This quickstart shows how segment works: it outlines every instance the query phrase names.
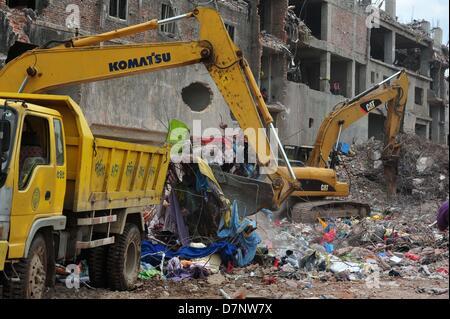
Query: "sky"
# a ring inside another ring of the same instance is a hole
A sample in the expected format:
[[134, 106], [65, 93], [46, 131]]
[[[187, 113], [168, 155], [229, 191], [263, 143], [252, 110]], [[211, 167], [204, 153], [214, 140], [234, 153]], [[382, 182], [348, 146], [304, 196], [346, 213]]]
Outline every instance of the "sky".
[[424, 19], [430, 21], [432, 28], [438, 26], [442, 28], [444, 32], [443, 41], [445, 45], [449, 39], [449, 0], [397, 0], [397, 14], [399, 22], [406, 23], [411, 21], [411, 18], [419, 20]]

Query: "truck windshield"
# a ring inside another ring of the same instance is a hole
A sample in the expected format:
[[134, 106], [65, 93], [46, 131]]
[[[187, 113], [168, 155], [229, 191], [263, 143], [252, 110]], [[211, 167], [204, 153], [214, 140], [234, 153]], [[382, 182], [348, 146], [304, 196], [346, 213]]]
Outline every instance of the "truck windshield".
[[8, 107], [0, 107], [0, 162], [1, 166], [0, 175], [0, 188], [6, 179], [7, 170], [9, 165], [13, 146], [17, 120], [16, 112], [12, 109]]

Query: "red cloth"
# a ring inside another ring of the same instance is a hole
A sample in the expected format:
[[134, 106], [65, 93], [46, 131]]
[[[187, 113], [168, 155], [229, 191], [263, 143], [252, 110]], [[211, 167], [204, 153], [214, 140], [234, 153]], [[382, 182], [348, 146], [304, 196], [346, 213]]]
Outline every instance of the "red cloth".
[[327, 242], [327, 243], [331, 243], [335, 240], [336, 236], [336, 231], [335, 229], [331, 229], [329, 232], [324, 234], [322, 238], [322, 243]]

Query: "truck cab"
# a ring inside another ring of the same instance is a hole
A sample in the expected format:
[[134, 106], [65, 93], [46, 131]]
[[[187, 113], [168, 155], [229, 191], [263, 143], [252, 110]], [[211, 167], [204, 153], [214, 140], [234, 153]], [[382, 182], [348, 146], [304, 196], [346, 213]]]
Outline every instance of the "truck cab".
[[[65, 225], [65, 219], [62, 215], [66, 185], [65, 177], [66, 173], [66, 164], [64, 134], [63, 124], [61, 115], [58, 111], [18, 100], [0, 99], [1, 106], [0, 117], [2, 133], [1, 145], [2, 149], [2, 162], [0, 184], [0, 271], [4, 270], [6, 260], [19, 260], [27, 255], [31, 247], [30, 234], [34, 232], [33, 227], [40, 220], [50, 220], [56, 216], [60, 227], [54, 227], [62, 229]], [[34, 263], [42, 263], [42, 259], [35, 259]], [[45, 266], [41, 269], [51, 269], [50, 265]]]
[[65, 149], [62, 118], [58, 111], [19, 101], [3, 100], [1, 115], [4, 129], [2, 147], [2, 167], [0, 189], [1, 206], [0, 215], [0, 240], [9, 242], [9, 255], [13, 258], [22, 257], [28, 233], [33, 221], [41, 217], [47, 217], [61, 215], [64, 201], [66, 168], [65, 161]]

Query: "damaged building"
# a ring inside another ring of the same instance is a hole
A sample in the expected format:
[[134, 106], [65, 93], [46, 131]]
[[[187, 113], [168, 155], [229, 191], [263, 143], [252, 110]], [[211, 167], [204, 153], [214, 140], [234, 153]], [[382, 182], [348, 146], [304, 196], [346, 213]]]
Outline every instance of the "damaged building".
[[[396, 0], [385, 0], [385, 9], [380, 11], [374, 22], [371, 9], [372, 1], [340, 0], [291, 0], [289, 1], [260, 1], [266, 10], [272, 11], [274, 17], [286, 16], [286, 18], [268, 22], [262, 19], [263, 28], [273, 29], [271, 34], [288, 46], [289, 53], [285, 54], [288, 66], [287, 77], [271, 74], [275, 87], [268, 90], [276, 93], [270, 95], [271, 100], [282, 106], [277, 113], [277, 125], [285, 139], [285, 143], [298, 146], [313, 144], [320, 125], [326, 115], [335, 105], [362, 92], [387, 78], [402, 69], [406, 69], [410, 82], [410, 86], [403, 130], [408, 133], [415, 133], [436, 143], [448, 144], [448, 79], [445, 72], [448, 68], [448, 44], [443, 46], [443, 30], [438, 27], [432, 28], [429, 21], [414, 21], [410, 24], [400, 24], [396, 16]], [[378, 110], [354, 124], [343, 133], [343, 140], [349, 143], [364, 141], [373, 136], [382, 140], [385, 114], [384, 110]], [[264, 43], [262, 68], [264, 73], [264, 60], [269, 59], [277, 65], [275, 55], [284, 53], [281, 45], [277, 53], [273, 53], [273, 47]], [[284, 22], [286, 27], [277, 28], [278, 24]]]
[[[81, 106], [94, 134], [122, 139], [130, 134], [129, 128], [134, 128], [133, 140], [158, 142], [165, 140], [169, 119], [178, 118], [190, 124], [196, 119], [201, 120], [204, 127], [215, 127], [221, 122], [232, 124], [231, 114], [216, 86], [203, 65], [189, 66], [129, 77], [67, 87], [49, 93], [68, 94]], [[196, 5], [196, 1], [152, 0], [47, 0], [25, 1], [0, 0], [0, 64], [19, 54], [24, 50], [56, 41], [66, 40], [78, 36], [101, 33], [154, 19], [163, 19], [192, 11]], [[259, 59], [251, 59], [257, 56], [259, 51], [258, 33], [258, 20], [255, 7], [250, 1], [235, 0], [231, 1], [218, 1], [213, 5], [218, 7], [230, 34], [247, 58], [255, 74], [259, 73]], [[165, 25], [158, 30], [151, 31], [112, 41], [107, 44], [123, 44], [149, 42], [164, 42], [197, 39], [197, 30], [195, 20], [187, 20]], [[75, 18], [79, 14], [79, 21]]]
[[[242, 50], [256, 76], [284, 143], [297, 146], [313, 144], [322, 120], [335, 105], [367, 89], [403, 68], [407, 70], [411, 82], [403, 130], [443, 144], [448, 142], [448, 80], [445, 73], [448, 68], [448, 46], [442, 46], [443, 29], [433, 28], [428, 21], [416, 21], [403, 25], [396, 20], [396, 0], [386, 0], [378, 25], [369, 28], [367, 6], [372, 3], [368, 0], [218, 0], [208, 4], [219, 9], [230, 35]], [[233, 126], [233, 117], [205, 68], [201, 64], [136, 76], [68, 87], [50, 93], [69, 94], [82, 106], [95, 134], [101, 136], [124, 137], [122, 127], [135, 128], [133, 139], [159, 141], [165, 137], [168, 119], [178, 118], [190, 124], [195, 119], [201, 119], [203, 127], [216, 126], [221, 122]], [[157, 18], [163, 19], [192, 10], [201, 1], [181, 0], [0, 0], [0, 65], [27, 49], [78, 36], [104, 32]], [[159, 30], [112, 41], [112, 44], [188, 40], [196, 38], [196, 29], [191, 20], [162, 26]], [[372, 136], [380, 138], [383, 131], [383, 110], [362, 119], [344, 132], [343, 139], [348, 143], [366, 140]], [[190, 98], [207, 94], [201, 99]]]

